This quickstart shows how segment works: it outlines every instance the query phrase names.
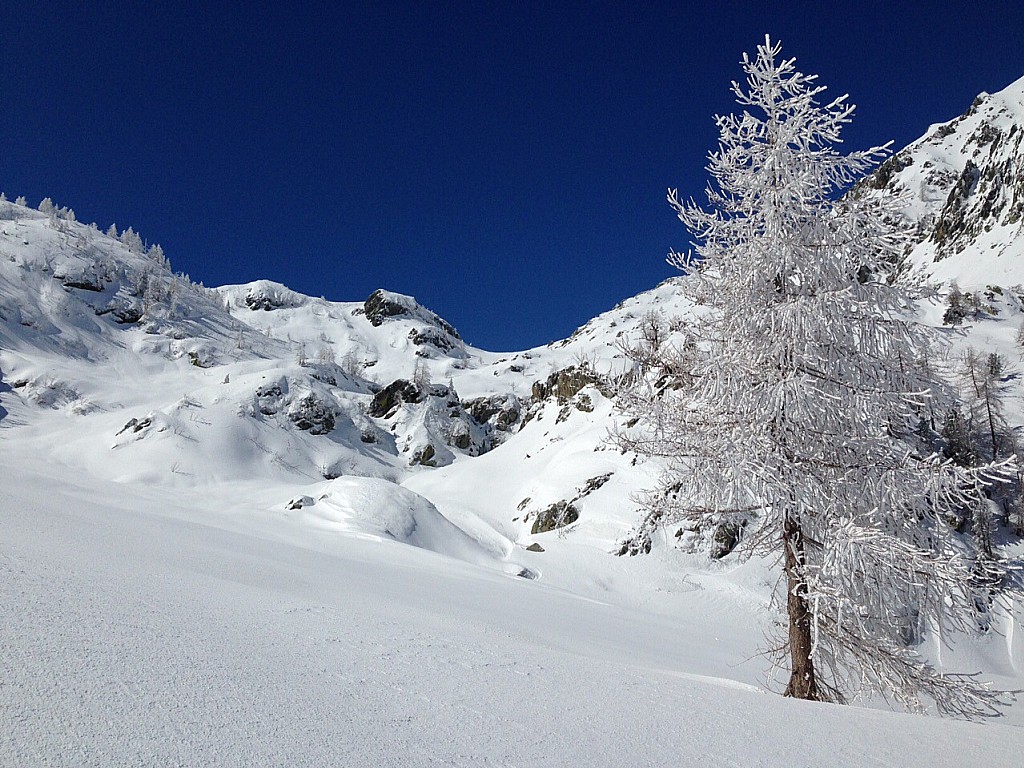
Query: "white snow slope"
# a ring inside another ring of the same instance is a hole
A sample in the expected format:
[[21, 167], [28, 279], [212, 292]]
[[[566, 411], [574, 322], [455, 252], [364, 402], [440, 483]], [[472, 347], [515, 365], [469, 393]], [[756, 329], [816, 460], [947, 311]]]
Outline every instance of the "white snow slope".
[[[409, 297], [382, 291], [359, 303], [310, 298], [268, 281], [208, 290], [172, 273], [160, 251], [146, 250], [135, 236], [109, 237], [68, 217], [0, 203], [0, 765], [637, 765], [961, 765], [967, 755], [984, 765], [1017, 765], [1024, 745], [1024, 705], [1011, 706], [999, 722], [985, 725], [890, 713], [880, 701], [859, 709], [784, 700], [760, 649], [778, 614], [772, 563], [714, 560], [682, 550], [667, 531], [645, 558], [610, 555], [638, 518], [632, 494], [649, 484], [658, 467], [614, 449], [607, 435], [616, 422], [613, 380], [627, 367], [619, 346], [652, 311], [685, 319], [694, 311], [668, 282], [596, 318], [566, 340], [524, 352], [497, 354], [468, 347], [450, 325]], [[1016, 366], [1024, 290], [1015, 178], [1021, 82], [900, 153], [902, 167], [875, 179], [875, 188], [918, 189], [937, 200], [975, 157], [978, 182], [961, 196], [907, 211], [923, 233], [910, 261], [930, 277], [988, 291], [962, 326], [940, 330], [950, 343], [941, 366], [951, 373], [966, 346], [1000, 352]], [[999, 632], [960, 639], [952, 651], [929, 639], [921, 650], [946, 671], [981, 671], [1000, 688], [1024, 688], [1024, 635], [1020, 615], [1003, 615]], [[570, 502], [579, 519], [557, 530], [533, 533], [547, 511]], [[1009, 372], [1007, 417], [1024, 425], [1021, 377]], [[920, 320], [941, 327], [943, 305], [922, 306]], [[922, 180], [908, 176], [942, 161], [950, 172]], [[942, 244], [928, 239], [945, 215]]]
[[12, 463], [6, 452], [4, 513], [0, 521], [0, 603], [4, 606], [0, 653], [0, 764], [15, 766], [187, 765], [560, 766], [742, 765], [747, 766], [882, 765], [921, 766], [958, 765], [967, 753], [983, 765], [1015, 765], [1024, 742], [1022, 729], [793, 701], [759, 691], [756, 670], [743, 663], [757, 629], [743, 624], [743, 588], [724, 573], [691, 581], [669, 563], [658, 563], [662, 578], [679, 578], [674, 592], [646, 611], [485, 569], [389, 541], [339, 531], [328, 537], [309, 530], [298, 536], [281, 520], [257, 534], [241, 520], [222, 518], [204, 506], [200, 495], [184, 492], [178, 497], [81, 478], [65, 483]]

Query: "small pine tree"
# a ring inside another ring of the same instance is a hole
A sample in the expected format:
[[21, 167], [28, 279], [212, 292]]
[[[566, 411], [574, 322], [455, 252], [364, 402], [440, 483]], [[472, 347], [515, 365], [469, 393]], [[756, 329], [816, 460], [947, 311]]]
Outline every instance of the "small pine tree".
[[959, 466], [966, 468], [975, 467], [978, 463], [978, 459], [971, 436], [970, 424], [958, 406], [950, 409], [942, 426], [941, 435], [945, 442], [943, 452], [945, 456]]
[[341, 367], [345, 373], [354, 378], [359, 377], [363, 371], [363, 366], [354, 348], [349, 348], [342, 358]]
[[120, 242], [126, 246], [133, 253], [141, 254], [145, 252], [145, 248], [141, 237], [129, 226], [119, 237]]
[[964, 296], [956, 282], [951, 282], [947, 297], [947, 308], [943, 316], [942, 324], [953, 326], [961, 325], [966, 317], [968, 312]]
[[155, 263], [163, 267], [168, 267], [168, 261], [162, 248], [159, 244], [155, 244], [146, 251], [146, 255]]

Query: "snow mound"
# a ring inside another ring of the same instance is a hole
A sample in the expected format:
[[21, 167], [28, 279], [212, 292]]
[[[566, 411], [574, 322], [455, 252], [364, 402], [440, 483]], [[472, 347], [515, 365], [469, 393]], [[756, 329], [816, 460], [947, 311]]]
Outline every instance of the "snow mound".
[[473, 563], [495, 565], [500, 554], [452, 523], [426, 498], [408, 489], [383, 479], [360, 477], [344, 477], [330, 481], [313, 504], [304, 505], [298, 510], [306, 523], [316, 527], [384, 541], [389, 540], [417, 547]]
[[245, 307], [253, 311], [270, 311], [282, 308], [294, 308], [306, 305], [310, 299], [306, 296], [290, 289], [279, 283], [268, 280], [258, 280], [247, 284], [226, 286], [217, 289], [217, 292], [224, 296], [230, 307]]

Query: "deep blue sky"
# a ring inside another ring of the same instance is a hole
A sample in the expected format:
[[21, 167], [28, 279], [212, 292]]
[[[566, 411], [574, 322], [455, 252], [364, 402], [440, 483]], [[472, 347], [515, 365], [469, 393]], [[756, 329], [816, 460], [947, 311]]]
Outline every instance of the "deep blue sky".
[[457, 326], [470, 343], [496, 350], [519, 349], [564, 337], [587, 319], [672, 274], [663, 258], [670, 247], [686, 247], [687, 235], [664, 200], [666, 186], [701, 195], [706, 154], [716, 141], [712, 113], [732, 110], [728, 84], [741, 73], [737, 61], [769, 32], [834, 94], [849, 93], [860, 109], [845, 138], [851, 150], [893, 139], [899, 147], [964, 110], [980, 90], [995, 91], [1024, 75], [1024, 2], [773, 2], [517, 3], [116, 2], [8, 2], [0, 20], [0, 190], [36, 204], [44, 195], [74, 209], [81, 220], [132, 226], [151, 242], [161, 242], [176, 269], [210, 285], [271, 278], [308, 294], [359, 301], [378, 286], [413, 295]]

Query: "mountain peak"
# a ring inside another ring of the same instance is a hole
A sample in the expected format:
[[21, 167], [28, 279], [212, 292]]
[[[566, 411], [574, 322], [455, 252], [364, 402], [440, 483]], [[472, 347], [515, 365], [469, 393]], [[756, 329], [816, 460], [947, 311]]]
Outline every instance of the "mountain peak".
[[907, 266], [924, 278], [945, 282], [956, 280], [965, 286], [1012, 285], [1024, 283], [1024, 134], [1024, 77], [996, 93], [980, 93], [964, 114], [948, 122], [931, 126], [925, 135], [888, 159], [861, 186], [902, 197], [905, 214], [914, 226], [914, 245], [907, 257]]

